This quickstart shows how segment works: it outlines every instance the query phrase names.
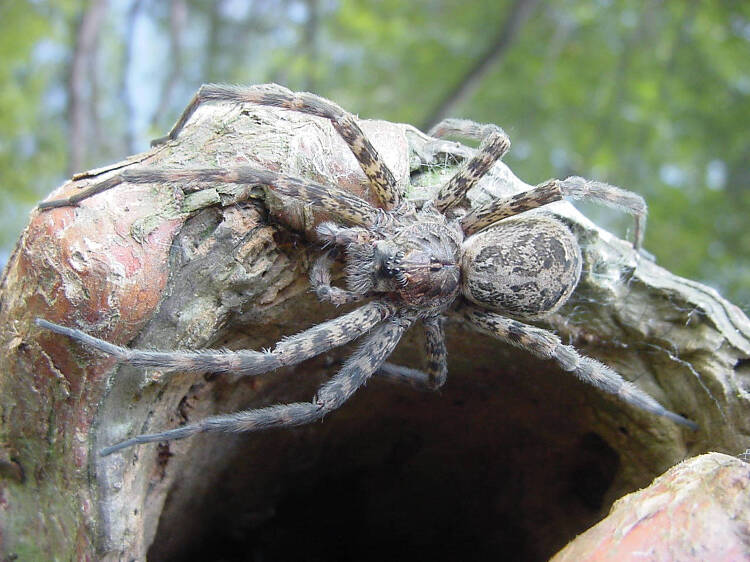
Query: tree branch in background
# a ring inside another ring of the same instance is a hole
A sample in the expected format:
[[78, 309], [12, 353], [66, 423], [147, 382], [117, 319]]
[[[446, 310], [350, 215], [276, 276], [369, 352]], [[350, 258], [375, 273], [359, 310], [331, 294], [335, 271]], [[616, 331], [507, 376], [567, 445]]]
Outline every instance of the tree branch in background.
[[[87, 61], [89, 89], [89, 98], [87, 104], [89, 115], [89, 130], [87, 136], [88, 140], [87, 145], [101, 148], [105, 139], [102, 131], [99, 107], [100, 107], [100, 78], [98, 70], [98, 58], [97, 54], [100, 50], [100, 41], [101, 35], [99, 32], [100, 27], [94, 35], [89, 55], [86, 57]], [[95, 159], [98, 155], [92, 154], [89, 150], [88, 158]], [[88, 167], [88, 162], [83, 163]]]
[[203, 67], [203, 74], [206, 78], [206, 82], [211, 83], [221, 81], [217, 72], [219, 66], [217, 61], [221, 58], [221, 33], [225, 31], [225, 27], [221, 13], [222, 7], [224, 3], [223, 0], [218, 0], [210, 4], [208, 20], [208, 29]]
[[136, 133], [134, 129], [135, 123], [135, 106], [130, 96], [130, 92], [128, 80], [132, 66], [133, 54], [133, 40], [135, 24], [143, 4], [143, 0], [134, 0], [129, 9], [127, 15], [123, 40], [121, 70], [119, 90], [120, 103], [124, 108], [125, 115], [124, 130], [124, 142], [127, 153], [132, 154], [138, 150], [135, 143]]
[[86, 155], [86, 149], [89, 143], [87, 138], [91, 131], [91, 119], [92, 115], [90, 107], [91, 87], [90, 77], [87, 72], [90, 67], [90, 61], [95, 60], [95, 50], [100, 29], [108, 8], [107, 0], [92, 0], [85, 10], [77, 27], [75, 45], [70, 67], [70, 72], [68, 82], [68, 108], [69, 142], [70, 150], [68, 162], [68, 170], [71, 174], [80, 170], [85, 167]]
[[510, 10], [509, 15], [499, 33], [493, 40], [487, 49], [474, 64], [428, 115], [422, 123], [421, 129], [427, 130], [442, 119], [452, 114], [456, 107], [460, 105], [478, 89], [484, 77], [503, 57], [516, 37], [519, 31], [531, 15], [540, 0], [516, 0]]
[[[639, 19], [631, 33], [624, 37], [624, 45], [612, 69], [611, 74], [605, 82], [609, 94], [607, 99], [601, 103], [607, 108], [600, 113], [603, 117], [598, 123], [595, 133], [581, 151], [585, 156], [584, 161], [591, 162], [595, 161], [595, 156], [602, 147], [606, 145], [605, 141], [620, 122], [621, 116], [619, 110], [630, 96], [630, 70], [634, 55], [634, 46], [648, 37], [648, 31], [644, 20], [647, 16], [639, 13]], [[580, 173], [572, 170], [565, 170], [571, 173]]]
[[169, 39], [170, 43], [169, 54], [169, 71], [165, 80], [157, 109], [152, 118], [152, 127], [156, 125], [168, 111], [171, 105], [173, 94], [182, 75], [183, 70], [182, 57], [182, 33], [185, 27], [187, 16], [187, 7], [184, 0], [171, 0], [170, 4], [169, 25]]
[[306, 4], [308, 12], [306, 21], [304, 27], [302, 41], [302, 51], [307, 63], [305, 66], [306, 70], [303, 85], [303, 89], [313, 92], [318, 90], [319, 66], [319, 43], [318, 38], [320, 26], [320, 5], [319, 0], [306, 0]]
[[[210, 4], [207, 15], [208, 29], [203, 58], [200, 63], [203, 82], [247, 82], [270, 81], [264, 71], [255, 66], [263, 56], [258, 54], [264, 49], [258, 46], [273, 43], [274, 39], [269, 39], [266, 35], [279, 28], [277, 23], [271, 21], [271, 15], [277, 19], [287, 12], [287, 2], [275, 0], [270, 2], [258, 0], [248, 4], [246, 11], [241, 18], [235, 13], [229, 18], [225, 17], [227, 6], [226, 0], [221, 0]], [[261, 69], [265, 64], [260, 64]]]
[[248, 55], [253, 52], [254, 42], [267, 42], [267, 35], [280, 28], [289, 8], [288, 0], [257, 0], [251, 4], [246, 18], [236, 29], [239, 34], [234, 42], [238, 47], [239, 53], [238, 62], [243, 64], [250, 69], [252, 68], [252, 57]]

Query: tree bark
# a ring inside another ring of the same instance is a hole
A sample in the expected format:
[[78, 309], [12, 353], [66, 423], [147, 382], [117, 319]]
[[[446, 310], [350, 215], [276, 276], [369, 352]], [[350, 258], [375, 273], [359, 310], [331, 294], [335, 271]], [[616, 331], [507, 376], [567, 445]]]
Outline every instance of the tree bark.
[[717, 453], [711, 453], [686, 460], [659, 477], [647, 488], [628, 495], [615, 502], [608, 517], [575, 539], [549, 562], [615, 562], [642, 558], [646, 552], [651, 560], [679, 560], [683, 562], [724, 561], [750, 560], [750, 465], [737, 458]]
[[[122, 185], [84, 201], [80, 206], [34, 213], [8, 264], [0, 288], [3, 354], [0, 369], [0, 554], [9, 559], [172, 560], [237, 556], [236, 551], [281, 560], [295, 549], [325, 558], [331, 543], [367, 561], [399, 548], [446, 557], [468, 539], [478, 560], [504, 550], [524, 559], [545, 559], [606, 513], [614, 499], [643, 485], [680, 460], [709, 450], [738, 454], [747, 447], [750, 326], [745, 316], [711, 289], [673, 275], [633, 251], [629, 244], [598, 228], [565, 202], [550, 207], [577, 235], [585, 256], [584, 277], [563, 312], [546, 322], [585, 353], [613, 366], [671, 409], [700, 423], [695, 434], [621, 403], [564, 375], [553, 363], [538, 360], [473, 331], [456, 319], [447, 325], [450, 379], [440, 394], [420, 393], [376, 380], [323, 422], [294, 429], [242, 435], [200, 435], [180, 441], [139, 446], [102, 459], [96, 452], [127, 436], [174, 427], [212, 414], [310, 398], [352, 349], [348, 347], [260, 377], [204, 376], [135, 370], [33, 326], [35, 316], [78, 328], [118, 344], [159, 349], [219, 347], [259, 349], [342, 312], [316, 301], [307, 284], [307, 269], [319, 251], [313, 240], [314, 225], [323, 218], [259, 189], [250, 200], [237, 203], [238, 188], [221, 184], [202, 186]], [[130, 166], [201, 167], [252, 165], [335, 184], [367, 196], [365, 179], [348, 149], [327, 121], [261, 106], [219, 105], [200, 108], [177, 140], [111, 166], [78, 175], [50, 196], [57, 199]], [[434, 142], [411, 126], [364, 120], [361, 126], [413, 199], [425, 199], [471, 150], [454, 142]], [[470, 195], [472, 203], [529, 188], [501, 163]], [[412, 330], [395, 351], [394, 361], [419, 367], [422, 357], [419, 330]], [[369, 544], [361, 530], [381, 538]]]

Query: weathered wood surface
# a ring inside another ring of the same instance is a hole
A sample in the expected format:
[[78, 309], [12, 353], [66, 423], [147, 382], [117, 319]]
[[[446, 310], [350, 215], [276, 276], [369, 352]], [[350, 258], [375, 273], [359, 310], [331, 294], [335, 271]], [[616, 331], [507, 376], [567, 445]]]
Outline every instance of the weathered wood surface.
[[649, 487], [621, 498], [614, 504], [608, 517], [575, 539], [553, 558], [550, 562], [614, 562], [644, 558], [655, 560], [678, 560], [682, 562], [736, 562], [750, 560], [750, 464], [733, 457], [717, 453], [711, 453], [686, 460], [655, 480]]
[[[260, 348], [341, 312], [315, 301], [306, 284], [307, 269], [318, 252], [309, 235], [316, 220], [305, 208], [285, 206], [259, 188], [254, 198], [236, 205], [233, 186], [214, 185], [187, 193], [166, 185], [122, 185], [73, 207], [34, 213], [7, 265], [0, 289], [3, 352], [0, 373], [0, 554], [7, 559], [112, 560], [173, 559], [234, 544], [246, 551], [278, 553], [294, 538], [277, 530], [275, 544], [262, 539], [262, 531], [285, 513], [281, 506], [305, 486], [321, 493], [310, 527], [327, 516], [345, 527], [358, 508], [369, 532], [381, 532], [380, 548], [439, 543], [445, 556], [452, 551], [441, 525], [449, 517], [476, 546], [477, 558], [501, 548], [532, 560], [547, 557], [608, 511], [610, 503], [685, 458], [710, 450], [736, 455], [746, 449], [750, 430], [750, 326], [744, 314], [707, 287], [675, 276], [633, 252], [630, 245], [597, 228], [565, 202], [553, 206], [579, 237], [586, 261], [583, 281], [560, 315], [547, 323], [585, 352], [609, 364], [672, 409], [700, 423], [696, 434], [624, 405], [563, 375], [551, 362], [541, 362], [454, 322], [448, 324], [449, 382], [439, 394], [424, 394], [376, 380], [322, 423], [297, 429], [236, 436], [211, 434], [166, 444], [141, 446], [101, 459], [96, 451], [132, 434], [168, 428], [215, 413], [309, 398], [349, 351], [339, 350], [289, 369], [251, 379], [144, 372], [127, 367], [33, 326], [35, 316], [76, 327], [119, 344], [155, 348]], [[71, 180], [51, 195], [54, 199], [101, 180], [127, 165], [194, 167], [256, 165], [339, 185], [365, 195], [364, 178], [350, 153], [327, 122], [286, 111], [250, 106], [220, 105], [200, 109], [177, 141]], [[402, 185], [416, 182], [407, 195], [419, 200], [471, 150], [454, 143], [434, 143], [410, 126], [366, 121], [361, 124]], [[471, 193], [473, 201], [528, 188], [502, 164]], [[395, 352], [398, 363], [420, 365], [422, 337], [413, 329]], [[350, 485], [362, 492], [350, 506], [336, 494]], [[395, 536], [390, 525], [412, 528], [408, 537]]]

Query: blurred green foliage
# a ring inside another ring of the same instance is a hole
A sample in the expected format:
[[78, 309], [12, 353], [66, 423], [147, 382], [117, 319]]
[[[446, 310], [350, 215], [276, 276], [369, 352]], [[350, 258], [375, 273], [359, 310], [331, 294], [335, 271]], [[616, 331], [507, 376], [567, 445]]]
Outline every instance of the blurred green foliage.
[[[254, 0], [110, 0], [89, 52], [82, 100], [88, 110], [81, 165], [89, 168], [146, 148], [149, 138], [166, 132], [200, 83], [214, 81], [245, 83], [280, 82], [291, 88], [312, 90], [365, 117], [381, 118], [426, 126], [483, 60], [487, 63], [450, 107], [452, 115], [502, 124], [515, 143], [505, 161], [527, 183], [578, 173], [641, 192], [651, 206], [646, 245], [662, 265], [679, 274], [708, 283], [747, 309], [750, 304], [750, 188], [750, 3], [626, 0], [499, 1], [411, 0]], [[6, 253], [25, 222], [25, 209], [71, 173], [71, 70], [86, 16], [104, 2], [8, 0], [0, 3], [0, 199], [6, 219], [0, 226], [0, 242]], [[628, 223], [615, 213], [585, 205], [585, 213], [623, 235]], [[525, 11], [510, 34], [506, 24], [518, 10]]]

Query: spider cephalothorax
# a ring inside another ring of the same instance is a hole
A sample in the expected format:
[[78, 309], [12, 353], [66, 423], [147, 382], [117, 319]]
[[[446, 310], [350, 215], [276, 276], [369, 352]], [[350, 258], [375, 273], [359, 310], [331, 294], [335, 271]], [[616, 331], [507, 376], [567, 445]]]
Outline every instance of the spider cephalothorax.
[[424, 213], [419, 213], [415, 223], [403, 227], [384, 239], [374, 243], [373, 251], [374, 290], [391, 289], [403, 303], [416, 307], [439, 309], [444, 308], [455, 300], [460, 286], [460, 256], [462, 236], [455, 228], [451, 228], [444, 219], [439, 221]]
[[[567, 301], [579, 281], [582, 261], [579, 245], [567, 226], [548, 215], [530, 211], [566, 197], [588, 198], [626, 210], [636, 217], [635, 246], [640, 247], [646, 208], [641, 197], [616, 187], [576, 177], [551, 181], [510, 197], [495, 199], [466, 211], [461, 208], [467, 193], [510, 147], [510, 141], [500, 127], [447, 119], [431, 130], [433, 137], [457, 134], [481, 141], [479, 148], [436, 193], [433, 199], [417, 206], [404, 198], [391, 173], [350, 114], [328, 100], [306, 93], [295, 93], [276, 85], [246, 87], [203, 85], [165, 140], [174, 139], [201, 103], [211, 101], [264, 104], [299, 111], [330, 120], [358, 161], [380, 208], [336, 186], [323, 185], [268, 170], [246, 167], [223, 169], [127, 169], [67, 199], [42, 202], [40, 210], [74, 204], [98, 192], [125, 183], [195, 184], [220, 182], [263, 187], [334, 217], [317, 228], [320, 240], [331, 247], [315, 262], [309, 277], [319, 299], [338, 305], [370, 300], [347, 313], [280, 341], [271, 351], [151, 351], [119, 347], [77, 330], [39, 319], [40, 326], [68, 336], [133, 365], [191, 372], [230, 372], [248, 377], [299, 362], [361, 337], [361, 345], [309, 403], [285, 404], [212, 417], [163, 432], [135, 436], [102, 450], [105, 455], [135, 444], [181, 438], [207, 431], [249, 431], [310, 423], [341, 405], [374, 375], [428, 389], [440, 388], [447, 378], [447, 358], [443, 329], [443, 316], [454, 313], [476, 328], [542, 358], [555, 360], [563, 370], [637, 407], [695, 429], [696, 424], [668, 410], [605, 365], [580, 354], [549, 331], [521, 322], [551, 314]], [[419, 320], [424, 330], [427, 360], [423, 371], [386, 362], [406, 330]], [[344, 259], [347, 290], [331, 284], [330, 269], [336, 259]]]

